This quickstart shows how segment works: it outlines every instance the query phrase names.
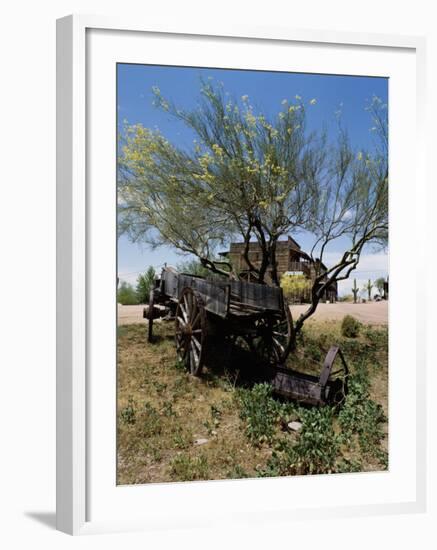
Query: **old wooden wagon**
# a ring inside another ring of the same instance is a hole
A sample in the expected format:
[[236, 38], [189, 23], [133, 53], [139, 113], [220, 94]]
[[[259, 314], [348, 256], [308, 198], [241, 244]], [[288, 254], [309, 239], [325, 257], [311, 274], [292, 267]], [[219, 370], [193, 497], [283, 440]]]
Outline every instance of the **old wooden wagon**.
[[[331, 348], [318, 378], [284, 367], [293, 342], [293, 326], [290, 309], [285, 299], [281, 288], [242, 281], [224, 280], [210, 280], [194, 275], [179, 273], [172, 268], [165, 267], [150, 294], [149, 306], [144, 309], [144, 315], [148, 320], [148, 341], [153, 341], [153, 321], [164, 314], [175, 321], [175, 336], [178, 359], [196, 376], [200, 375], [204, 366], [220, 360], [236, 346], [244, 348], [265, 365], [274, 389], [282, 395], [310, 403], [319, 404], [338, 400], [338, 395], [346, 393], [347, 367], [339, 348]], [[332, 366], [337, 356], [341, 358], [340, 376], [333, 377]]]

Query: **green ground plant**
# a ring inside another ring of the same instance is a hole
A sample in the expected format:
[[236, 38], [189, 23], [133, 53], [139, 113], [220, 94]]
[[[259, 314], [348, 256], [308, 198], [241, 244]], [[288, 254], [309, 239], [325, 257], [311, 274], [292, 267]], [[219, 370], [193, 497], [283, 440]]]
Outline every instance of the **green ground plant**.
[[[273, 395], [269, 383], [252, 384], [240, 376], [240, 367], [233, 369], [228, 365], [225, 374], [207, 369], [201, 379], [191, 377], [176, 360], [172, 337], [173, 326], [156, 322], [157, 341], [152, 345], [145, 345], [145, 325], [119, 326], [118, 337], [118, 483], [128, 484], [153, 482], [317, 474], [382, 470], [388, 468], [387, 435], [388, 332], [386, 327], [363, 327], [356, 339], [343, 336], [340, 322], [308, 323], [300, 337], [298, 353], [290, 354], [287, 366], [319, 375], [323, 358], [331, 345], [338, 342], [344, 353], [350, 370], [348, 395], [341, 408], [305, 407], [293, 402], [282, 401]], [[292, 430], [289, 425], [293, 421], [301, 422], [300, 430]]]

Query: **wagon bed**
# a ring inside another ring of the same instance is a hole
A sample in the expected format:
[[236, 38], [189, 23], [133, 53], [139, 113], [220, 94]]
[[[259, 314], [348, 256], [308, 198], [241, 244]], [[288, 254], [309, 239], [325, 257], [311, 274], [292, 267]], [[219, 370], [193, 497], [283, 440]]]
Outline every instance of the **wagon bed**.
[[157, 293], [177, 302], [180, 298], [184, 288], [191, 288], [200, 294], [203, 299], [205, 310], [224, 319], [231, 315], [242, 316], [252, 315], [255, 313], [276, 312], [282, 311], [284, 306], [283, 294], [281, 288], [240, 281], [224, 281], [218, 280], [210, 281], [200, 277], [188, 274], [181, 274], [167, 268], [162, 273]]

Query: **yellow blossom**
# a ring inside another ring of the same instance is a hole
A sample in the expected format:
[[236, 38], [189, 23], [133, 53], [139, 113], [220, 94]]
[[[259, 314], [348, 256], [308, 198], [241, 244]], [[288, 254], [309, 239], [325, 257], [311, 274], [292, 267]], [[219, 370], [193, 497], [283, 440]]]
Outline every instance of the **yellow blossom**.
[[223, 155], [223, 149], [217, 144], [213, 144], [212, 147], [212, 149], [215, 155], [221, 158]]
[[254, 126], [256, 123], [256, 117], [251, 113], [253, 112], [248, 111], [245, 117], [247, 122], [250, 126]]

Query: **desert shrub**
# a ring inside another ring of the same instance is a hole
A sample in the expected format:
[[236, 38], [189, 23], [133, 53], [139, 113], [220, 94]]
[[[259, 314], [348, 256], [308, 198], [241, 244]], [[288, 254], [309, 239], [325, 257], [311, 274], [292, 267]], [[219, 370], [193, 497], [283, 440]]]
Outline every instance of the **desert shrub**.
[[356, 338], [360, 333], [361, 323], [353, 317], [347, 314], [343, 319], [341, 326], [341, 332], [344, 337], [352, 338]]

